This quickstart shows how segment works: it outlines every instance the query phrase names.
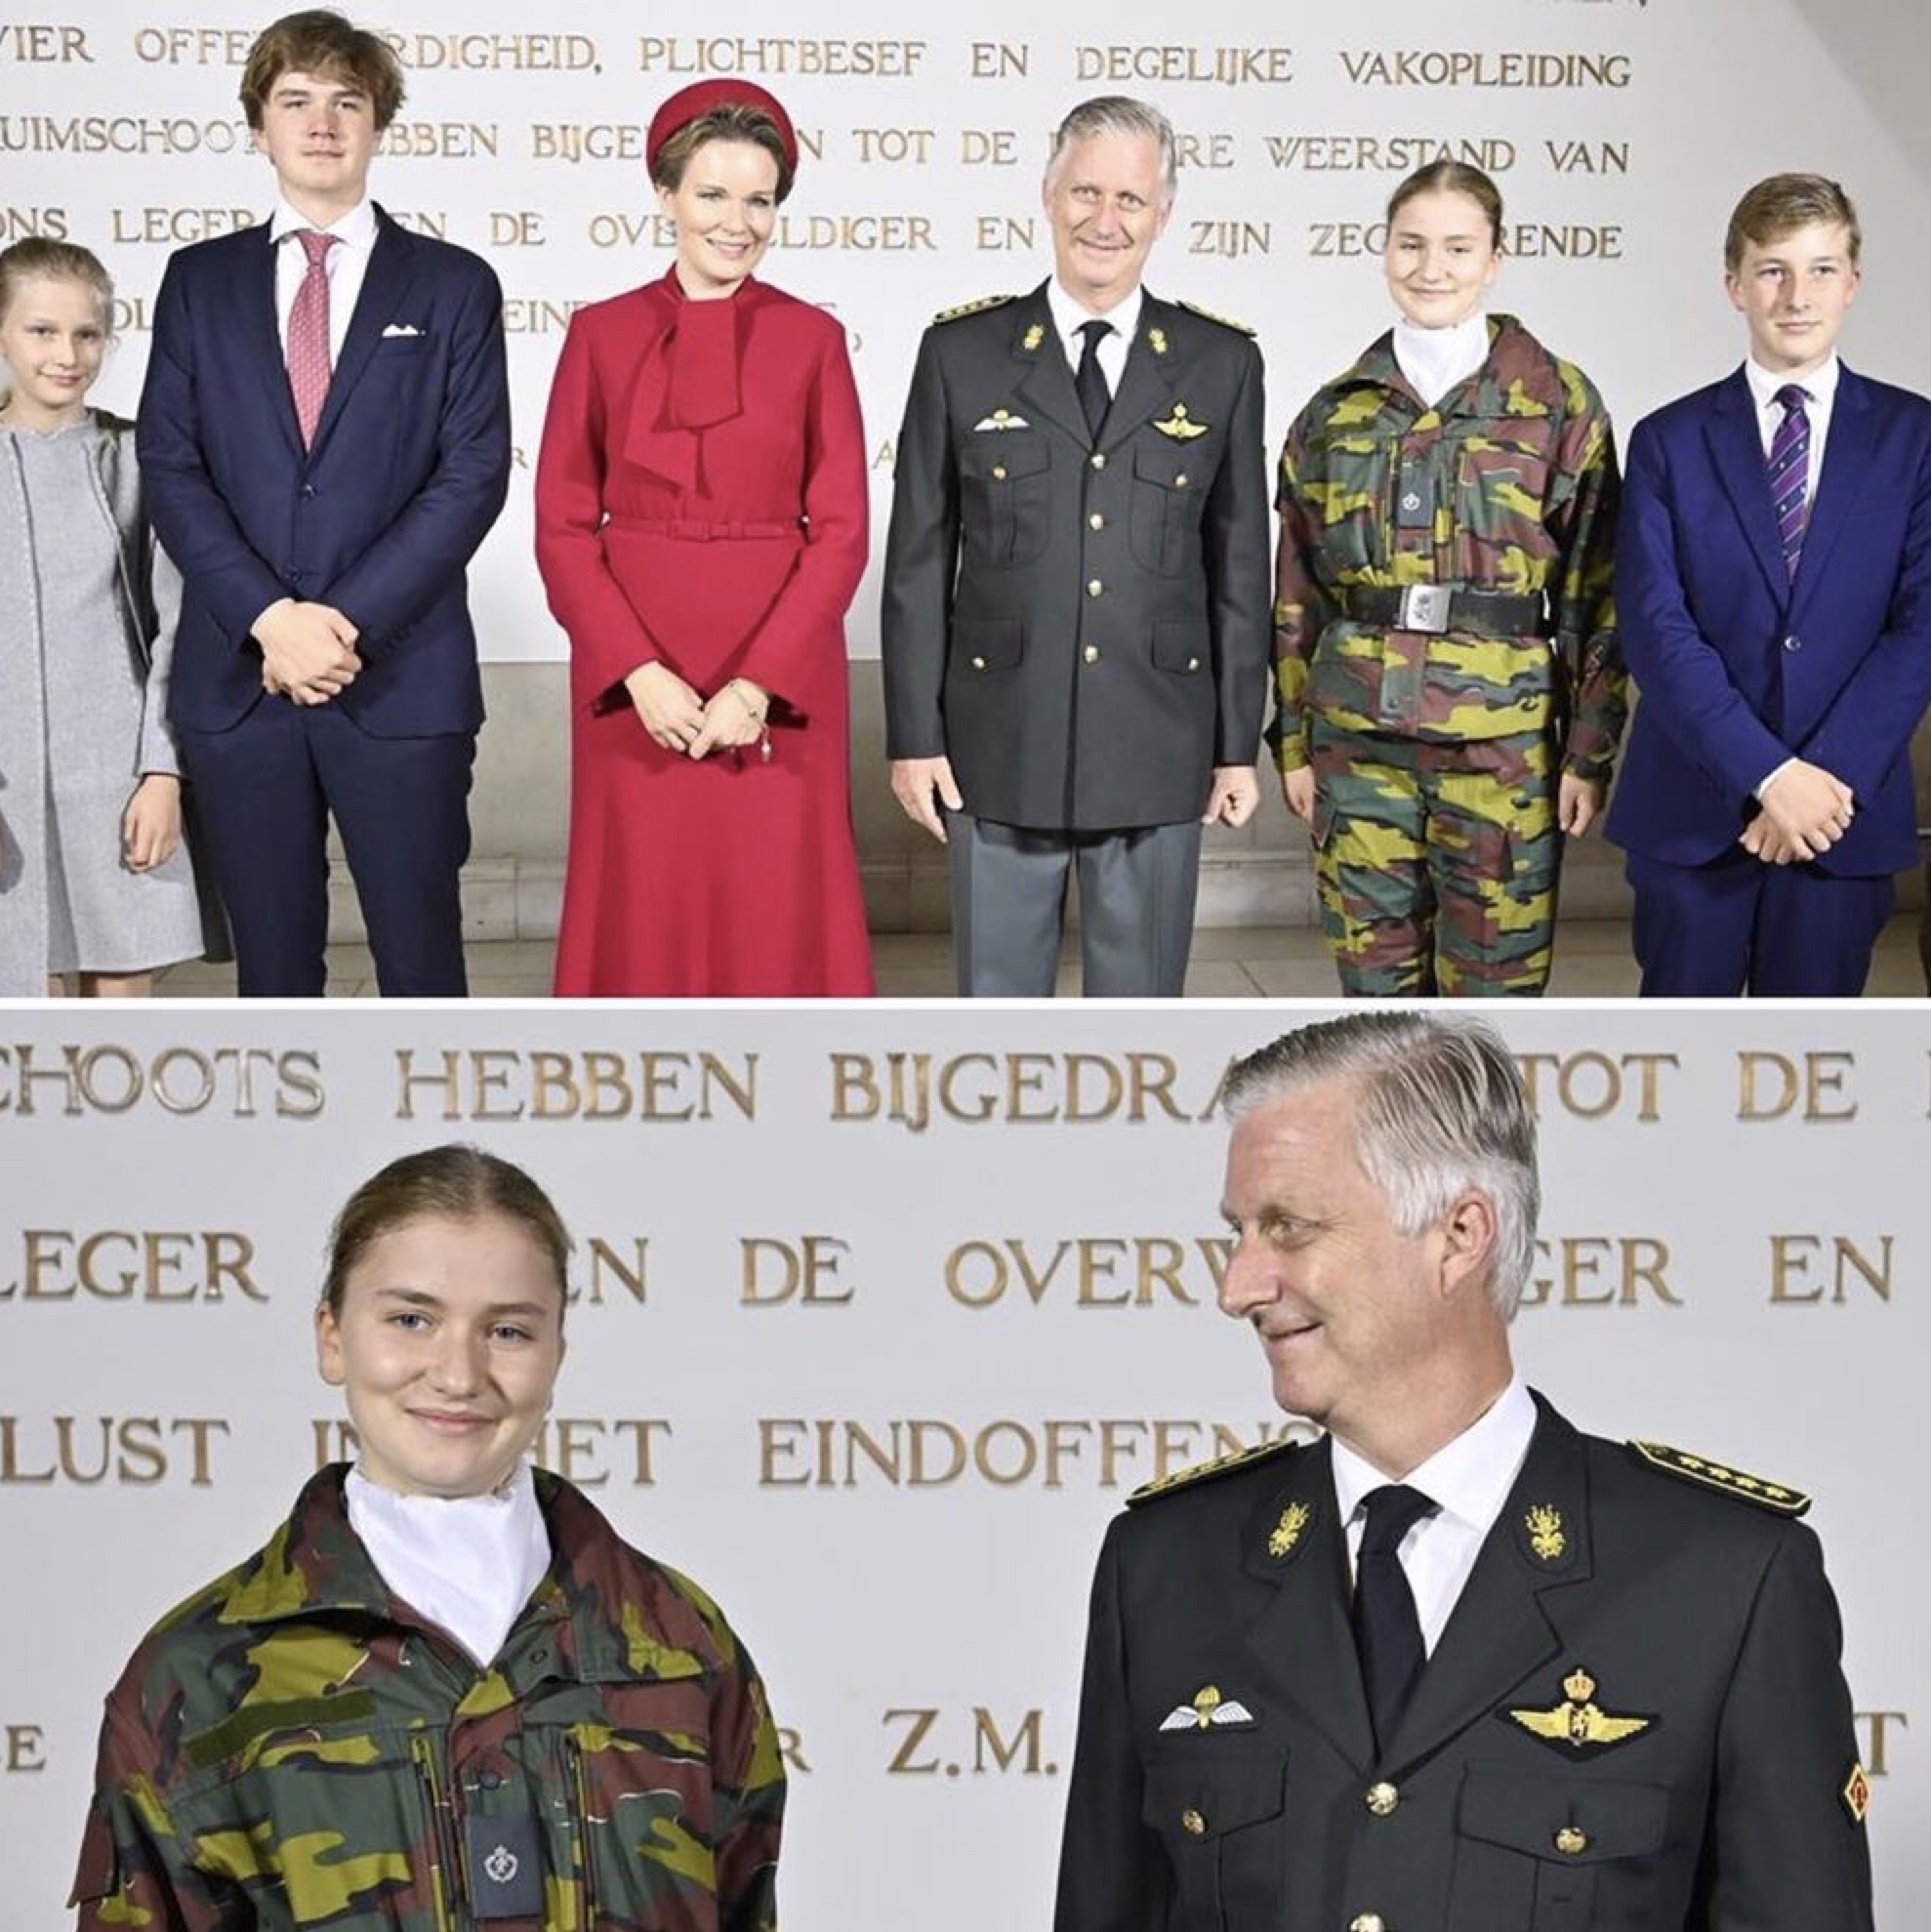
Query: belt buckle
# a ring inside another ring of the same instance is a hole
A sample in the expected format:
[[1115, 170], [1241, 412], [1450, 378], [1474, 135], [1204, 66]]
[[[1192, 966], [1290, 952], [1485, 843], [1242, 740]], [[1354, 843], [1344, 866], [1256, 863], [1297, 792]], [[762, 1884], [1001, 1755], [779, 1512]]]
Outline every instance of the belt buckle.
[[1398, 628], [1409, 632], [1432, 634], [1445, 634], [1449, 628], [1452, 586], [1437, 584], [1415, 584], [1403, 587], [1401, 594]]

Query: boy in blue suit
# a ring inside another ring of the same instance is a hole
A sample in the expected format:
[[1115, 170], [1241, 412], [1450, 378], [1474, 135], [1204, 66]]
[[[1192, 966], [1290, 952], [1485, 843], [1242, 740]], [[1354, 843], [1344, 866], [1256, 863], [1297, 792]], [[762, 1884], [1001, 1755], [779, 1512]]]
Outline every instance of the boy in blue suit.
[[406, 231], [367, 199], [368, 166], [404, 95], [400, 65], [387, 43], [328, 11], [290, 14], [259, 34], [244, 69], [240, 95], [258, 148], [274, 167], [280, 197], [267, 224], [176, 252], [158, 295], [137, 443], [150, 517], [186, 581], [170, 704], [182, 757], [196, 793], [234, 934], [241, 995], [320, 995], [325, 979], [328, 819], [341, 833], [384, 995], [449, 996], [466, 992], [458, 878], [470, 845], [467, 800], [482, 703], [465, 568], [504, 505], [511, 452], [501, 291], [488, 266], [468, 251]]
[[1634, 940], [1645, 995], [1857, 997], [1895, 896], [1893, 874], [1917, 860], [1910, 742], [1931, 696], [1931, 400], [1856, 375], [1837, 360], [1835, 340], [1860, 288], [1860, 226], [1841, 186], [1817, 175], [1779, 175], [1756, 185], [1738, 203], [1726, 239], [1727, 291], [1748, 325], [1749, 355], [1743, 369], [1640, 422], [1629, 443], [1615, 584], [1622, 637], [1642, 696], [1606, 835], [1623, 848], [1635, 898]]

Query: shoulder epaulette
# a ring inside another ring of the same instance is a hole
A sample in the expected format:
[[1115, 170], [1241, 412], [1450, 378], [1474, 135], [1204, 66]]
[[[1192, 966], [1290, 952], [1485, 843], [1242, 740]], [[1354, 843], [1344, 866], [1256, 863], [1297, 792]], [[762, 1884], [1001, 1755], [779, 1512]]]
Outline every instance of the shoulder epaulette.
[[1667, 1475], [1722, 1493], [1788, 1517], [1800, 1517], [1811, 1507], [1812, 1497], [1710, 1459], [1660, 1443], [1631, 1439], [1628, 1445], [1644, 1462]]
[[1228, 328], [1249, 337], [1253, 337], [1257, 333], [1254, 329], [1237, 319], [1225, 316], [1182, 299], [1175, 305], [1189, 313]]
[[1003, 294], [982, 298], [939, 311], [931, 320], [934, 326], [1001, 308], [1018, 300], [1016, 295]]
[[1169, 1494], [1230, 1474], [1253, 1463], [1299, 1446], [1293, 1438], [1279, 1438], [1253, 1446], [1172, 1472], [1137, 1488], [1126, 1500], [1130, 1508]]

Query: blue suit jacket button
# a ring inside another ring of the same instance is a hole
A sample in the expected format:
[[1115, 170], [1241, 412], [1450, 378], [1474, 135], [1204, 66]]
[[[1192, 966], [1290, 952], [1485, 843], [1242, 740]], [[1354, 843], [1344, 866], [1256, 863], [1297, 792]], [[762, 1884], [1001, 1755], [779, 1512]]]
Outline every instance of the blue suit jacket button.
[[1803, 640], [1793, 633], [1785, 637], [1783, 640], [1783, 648], [1787, 652], [1794, 652], [1803, 649]]

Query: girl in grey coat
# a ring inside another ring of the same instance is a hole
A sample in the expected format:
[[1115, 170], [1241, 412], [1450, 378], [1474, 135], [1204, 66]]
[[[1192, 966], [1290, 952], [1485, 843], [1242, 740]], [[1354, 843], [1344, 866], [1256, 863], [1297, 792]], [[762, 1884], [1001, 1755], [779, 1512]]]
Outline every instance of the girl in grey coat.
[[164, 714], [180, 583], [143, 518], [132, 426], [85, 404], [108, 342], [111, 285], [100, 262], [84, 248], [35, 236], [0, 251], [0, 996], [43, 996], [72, 974], [82, 996], [146, 995], [155, 967], [203, 954], [203, 929], [189, 855], [183, 842], [180, 776]]

